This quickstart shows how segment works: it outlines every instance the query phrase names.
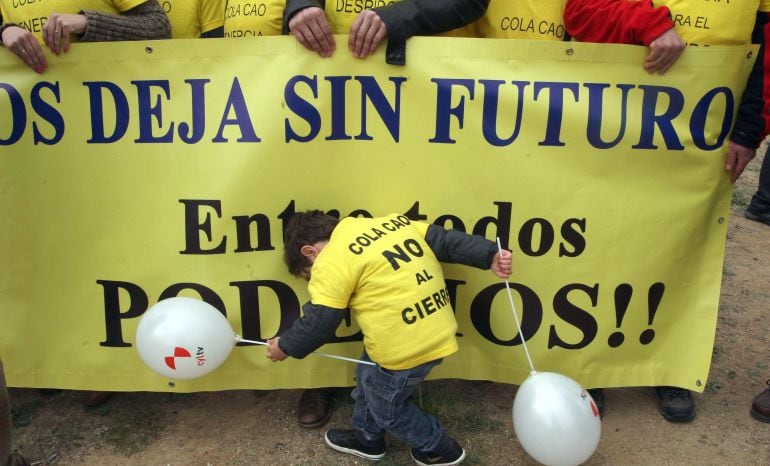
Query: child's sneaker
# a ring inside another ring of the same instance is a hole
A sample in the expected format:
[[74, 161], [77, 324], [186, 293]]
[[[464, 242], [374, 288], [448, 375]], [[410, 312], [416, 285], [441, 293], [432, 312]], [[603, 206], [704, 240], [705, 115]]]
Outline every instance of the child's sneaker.
[[424, 466], [451, 466], [459, 464], [465, 459], [465, 452], [456, 441], [444, 433], [437, 447], [432, 451], [426, 452], [422, 452], [415, 449], [411, 450], [412, 459], [418, 464]]
[[355, 455], [370, 460], [376, 461], [382, 459], [385, 455], [385, 447], [384, 438], [378, 441], [370, 442], [363, 438], [363, 436], [354, 430], [331, 429], [325, 433], [325, 441], [331, 448], [338, 451]]

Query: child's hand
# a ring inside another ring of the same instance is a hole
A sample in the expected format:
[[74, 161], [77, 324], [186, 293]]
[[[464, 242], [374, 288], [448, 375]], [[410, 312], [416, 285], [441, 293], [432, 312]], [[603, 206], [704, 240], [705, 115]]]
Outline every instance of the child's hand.
[[274, 362], [283, 361], [288, 357], [278, 345], [278, 341], [280, 340], [280, 337], [276, 337], [267, 341], [268, 344], [267, 349], [266, 357], [270, 359]]
[[510, 251], [502, 249], [494, 256], [493, 261], [491, 267], [492, 272], [496, 275], [501, 278], [507, 279], [512, 272], [512, 255]]

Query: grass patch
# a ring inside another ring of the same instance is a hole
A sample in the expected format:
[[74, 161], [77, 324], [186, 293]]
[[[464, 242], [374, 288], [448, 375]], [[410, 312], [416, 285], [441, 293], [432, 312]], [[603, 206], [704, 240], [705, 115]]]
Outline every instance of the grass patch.
[[466, 450], [466, 457], [464, 461], [463, 460], [463, 464], [468, 465], [481, 465], [486, 464], [479, 456], [478, 454], [471, 452]]
[[750, 202], [754, 192], [750, 192], [746, 189], [736, 187], [733, 191], [731, 205], [738, 208], [743, 209], [747, 207]]
[[32, 424], [32, 420], [41, 406], [40, 400], [33, 400], [31, 401], [23, 402], [18, 404], [14, 403], [11, 408], [12, 423], [14, 428], [18, 428], [28, 426]]
[[126, 405], [126, 409], [110, 410], [109, 422], [102, 434], [102, 439], [116, 451], [127, 456], [130, 456], [143, 450], [157, 439], [158, 434], [163, 430], [164, 422], [161, 414], [157, 409], [143, 408], [133, 409]]
[[383, 459], [378, 461], [376, 464], [379, 466], [404, 466], [405, 463], [404, 463], [400, 461], [396, 458], [386, 455]]
[[708, 382], [706, 386], [704, 391], [707, 393], [711, 394], [715, 394], [720, 390], [723, 388], [723, 384], [719, 381], [710, 381], [712, 382]]
[[757, 384], [768, 379], [768, 368], [767, 364], [760, 362], [756, 362], [754, 367], [746, 369], [748, 376], [752, 383]]
[[[454, 384], [439, 385], [433, 384], [429, 390], [422, 397], [422, 409], [436, 416], [441, 423], [451, 427], [451, 430], [466, 433], [477, 433], [492, 432], [501, 428], [504, 424], [489, 415], [487, 407], [464, 398], [461, 393], [462, 389]], [[419, 398], [415, 397], [415, 403], [419, 403]]]
[[467, 433], [479, 433], [492, 432], [503, 428], [504, 424], [501, 422], [491, 417], [485, 412], [479, 409], [475, 406], [466, 406], [462, 411], [461, 417], [462, 421], [458, 425], [460, 431]]
[[456, 413], [461, 404], [461, 398], [456, 391], [449, 389], [445, 386], [433, 383], [428, 390], [423, 390], [421, 396], [419, 391], [415, 391], [413, 401], [425, 411], [430, 413], [441, 419], [445, 417], [453, 417], [451, 413]]

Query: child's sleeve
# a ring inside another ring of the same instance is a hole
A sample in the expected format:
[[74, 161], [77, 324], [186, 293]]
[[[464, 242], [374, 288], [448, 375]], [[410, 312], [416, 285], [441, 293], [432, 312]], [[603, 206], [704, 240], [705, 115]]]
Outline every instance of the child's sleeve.
[[278, 345], [284, 353], [292, 357], [301, 359], [316, 350], [333, 337], [338, 327], [346, 314], [346, 310], [330, 308], [326, 306], [316, 305], [309, 302], [303, 306], [303, 316], [296, 320], [289, 329], [281, 335]]
[[457, 263], [484, 269], [489, 269], [495, 254], [497, 253], [497, 247], [495, 243], [479, 235], [471, 235], [455, 230], [447, 230], [439, 226], [430, 224], [424, 238], [440, 262]]

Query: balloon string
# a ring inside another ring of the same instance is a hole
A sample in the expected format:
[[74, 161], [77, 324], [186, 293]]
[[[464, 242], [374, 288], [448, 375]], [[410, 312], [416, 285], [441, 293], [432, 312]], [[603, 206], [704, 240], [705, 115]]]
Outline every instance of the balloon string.
[[[506, 277], [505, 283], [509, 300], [518, 331], [521, 337], [524, 350], [531, 369], [532, 373], [536, 373], [522, 330], [514, 303], [510, 286], [508, 279]], [[502, 259], [502, 249], [500, 239], [498, 236], [497, 238], [498, 253]]]
[[[375, 363], [341, 356], [324, 353], [318, 352], [314, 352], [310, 354], [312, 354], [346, 361], [370, 365], [376, 365]], [[236, 342], [241, 342], [250, 343], [267, 346], [269, 343], [259, 341], [249, 340], [244, 339], [240, 336], [236, 334]]]

